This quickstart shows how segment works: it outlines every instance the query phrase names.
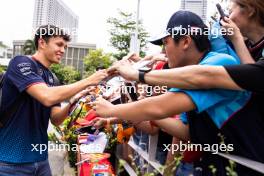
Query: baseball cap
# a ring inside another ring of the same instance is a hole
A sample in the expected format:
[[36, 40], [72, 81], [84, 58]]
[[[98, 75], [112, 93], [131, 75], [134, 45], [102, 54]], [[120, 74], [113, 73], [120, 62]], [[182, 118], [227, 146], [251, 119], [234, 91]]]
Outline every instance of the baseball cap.
[[[162, 45], [162, 39], [168, 36], [172, 35], [173, 37], [178, 34], [179, 34], [179, 31], [193, 31], [199, 29], [203, 32], [207, 27], [202, 20], [198, 15], [190, 11], [181, 10], [176, 12], [170, 17], [170, 18], [165, 31], [161, 33], [157, 36], [149, 40], [149, 42], [155, 45]], [[188, 35], [187, 33], [184, 35]]]

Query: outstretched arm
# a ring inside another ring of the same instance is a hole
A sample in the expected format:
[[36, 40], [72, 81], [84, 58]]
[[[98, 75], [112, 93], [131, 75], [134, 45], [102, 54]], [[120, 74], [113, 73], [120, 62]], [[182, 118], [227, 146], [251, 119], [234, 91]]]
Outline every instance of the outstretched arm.
[[166, 70], [156, 71], [152, 71], [146, 74], [145, 77], [145, 81], [150, 84], [159, 85], [165, 85], [169, 87], [175, 87], [185, 89], [199, 89], [220, 88], [236, 90], [241, 90], [241, 89], [231, 78], [223, 66], [210, 66], [192, 65], [194, 66], [189, 66], [178, 68]]
[[57, 106], [52, 107], [51, 111], [51, 115], [50, 119], [52, 124], [56, 126], [59, 126], [68, 116], [69, 110], [72, 104], [79, 100], [79, 99], [85, 95], [87, 95], [91, 89], [85, 89], [77, 94], [73, 97], [72, 97], [67, 105], [63, 107]]
[[155, 124], [161, 128], [169, 134], [179, 139], [186, 141], [190, 140], [189, 131], [189, 126], [185, 124], [179, 119], [169, 118], [165, 118], [167, 119], [157, 120], [156, 119]]
[[[202, 89], [217, 88], [221, 88], [235, 90], [242, 90], [231, 78], [226, 70], [223, 66], [215, 66], [195, 65], [190, 66], [186, 66], [184, 67], [165, 70], [156, 70], [149, 72], [145, 74], [145, 83], [152, 85], [158, 85], [162, 86], [175, 87], [185, 89]], [[108, 70], [109, 73], [116, 73], [120, 75], [126, 79], [131, 80], [139, 81], [139, 71], [130, 66], [131, 65], [124, 61], [120, 61]]]
[[135, 123], [134, 126], [137, 130], [139, 130], [143, 131], [143, 132], [148, 134], [153, 135], [157, 134], [159, 132], [159, 128], [151, 125], [152, 124], [148, 121], [143, 121], [139, 123]]
[[98, 98], [93, 104], [94, 104], [93, 108], [95, 109], [97, 114], [102, 117], [117, 117], [121, 119], [128, 120], [136, 121], [155, 120], [169, 117], [183, 112], [187, 112], [195, 109], [196, 107], [195, 105], [189, 96], [183, 93], [173, 93], [169, 92], [162, 95], [145, 99], [135, 102], [124, 104], [114, 105], [107, 101], [102, 98]]
[[44, 105], [47, 106], [51, 106], [55, 104], [59, 103], [70, 98], [82, 90], [88, 87], [89, 86], [98, 84], [100, 81], [104, 79], [107, 75], [104, 71], [98, 71], [89, 77], [82, 80], [74, 83], [72, 84], [60, 86], [50, 87], [44, 83], [33, 84], [31, 85], [26, 89], [27, 93]]

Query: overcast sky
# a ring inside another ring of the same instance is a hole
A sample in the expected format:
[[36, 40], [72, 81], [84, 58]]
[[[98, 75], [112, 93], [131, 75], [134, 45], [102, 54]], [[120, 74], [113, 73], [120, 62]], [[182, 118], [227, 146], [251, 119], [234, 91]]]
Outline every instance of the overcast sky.
[[[137, 0], [63, 0], [79, 17], [79, 21], [78, 42], [93, 43], [97, 45], [97, 48], [102, 48], [109, 53], [112, 49], [109, 46], [109, 32], [108, 34], [109, 27], [106, 22], [107, 18], [117, 16], [117, 9], [128, 12], [136, 12], [137, 4]], [[12, 40], [22, 40], [32, 38], [32, 29], [34, 5], [34, 0], [5, 0], [1, 2], [0, 9], [0, 41], [3, 41], [6, 45], [12, 46]], [[144, 27], [151, 35], [155, 35], [160, 31], [164, 29], [171, 15], [180, 8], [180, 0], [141, 0], [140, 15], [140, 19], [142, 19]], [[212, 10], [212, 1], [209, 4], [209, 14]]]

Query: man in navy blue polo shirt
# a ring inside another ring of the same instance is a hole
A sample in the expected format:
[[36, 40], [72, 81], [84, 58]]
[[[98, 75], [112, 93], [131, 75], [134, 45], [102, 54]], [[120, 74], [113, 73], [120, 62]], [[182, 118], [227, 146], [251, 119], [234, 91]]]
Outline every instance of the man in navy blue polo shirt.
[[70, 104], [63, 108], [60, 107], [60, 102], [67, 100], [88, 86], [97, 84], [107, 76], [104, 70], [96, 72], [94, 75], [72, 84], [63, 86], [54, 86], [54, 79], [52, 74], [49, 69], [50, 65], [59, 63], [64, 53], [70, 38], [63, 30], [51, 25], [40, 26], [36, 32], [34, 40], [37, 50], [35, 54], [31, 57], [25, 56], [17, 56], [11, 60], [4, 78], [2, 102], [0, 113], [2, 116], [10, 107], [14, 106], [14, 102], [22, 96], [22, 100], [17, 109], [8, 119], [6, 123], [0, 130], [0, 176], [13, 175], [25, 176], [38, 175], [46, 176], [51, 175], [48, 159], [48, 151], [46, 150], [41, 152], [34, 147], [41, 145], [48, 145], [48, 140], [47, 131], [49, 120], [55, 125], [59, 125], [64, 121], [68, 114]]

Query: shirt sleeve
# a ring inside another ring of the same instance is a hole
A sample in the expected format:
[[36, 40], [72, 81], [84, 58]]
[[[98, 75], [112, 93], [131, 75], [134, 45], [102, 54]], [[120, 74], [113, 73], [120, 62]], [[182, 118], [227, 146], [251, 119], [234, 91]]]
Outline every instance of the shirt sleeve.
[[[173, 92], [182, 92], [188, 95], [196, 106], [196, 111], [199, 113], [204, 111], [216, 105], [221, 102], [229, 99], [233, 99], [238, 95], [239, 91], [226, 90], [220, 89], [200, 90], [189, 90], [174, 88], [172, 88], [168, 91]], [[239, 63], [235, 60], [235, 59], [228, 55], [224, 54], [217, 54], [205, 59], [199, 64], [202, 65], [235, 65]], [[182, 121], [186, 123], [186, 118], [184, 113], [181, 117]]]
[[172, 88], [171, 90], [170, 88], [170, 92], [180, 92], [184, 93], [189, 96], [195, 105], [196, 106], [196, 110], [199, 114], [200, 113], [214, 106], [223, 101], [234, 98], [237, 95], [238, 91], [223, 90], [219, 89], [203, 90], [188, 90]]
[[264, 60], [261, 60], [253, 64], [235, 65], [229, 66], [225, 66], [225, 68], [228, 73], [235, 83], [242, 88], [246, 90], [248, 90], [254, 92], [264, 93], [264, 83], [263, 79], [264, 75]]
[[17, 56], [10, 62], [9, 67], [7, 73], [7, 78], [14, 86], [18, 88], [19, 92], [23, 92], [26, 88], [33, 84], [41, 83], [45, 83], [45, 82], [41, 76], [36, 73], [37, 71], [36, 67], [33, 62], [32, 60], [25, 56]]
[[188, 124], [188, 121], [186, 112], [182, 112], [184, 113], [180, 114], [180, 119], [185, 125]]

